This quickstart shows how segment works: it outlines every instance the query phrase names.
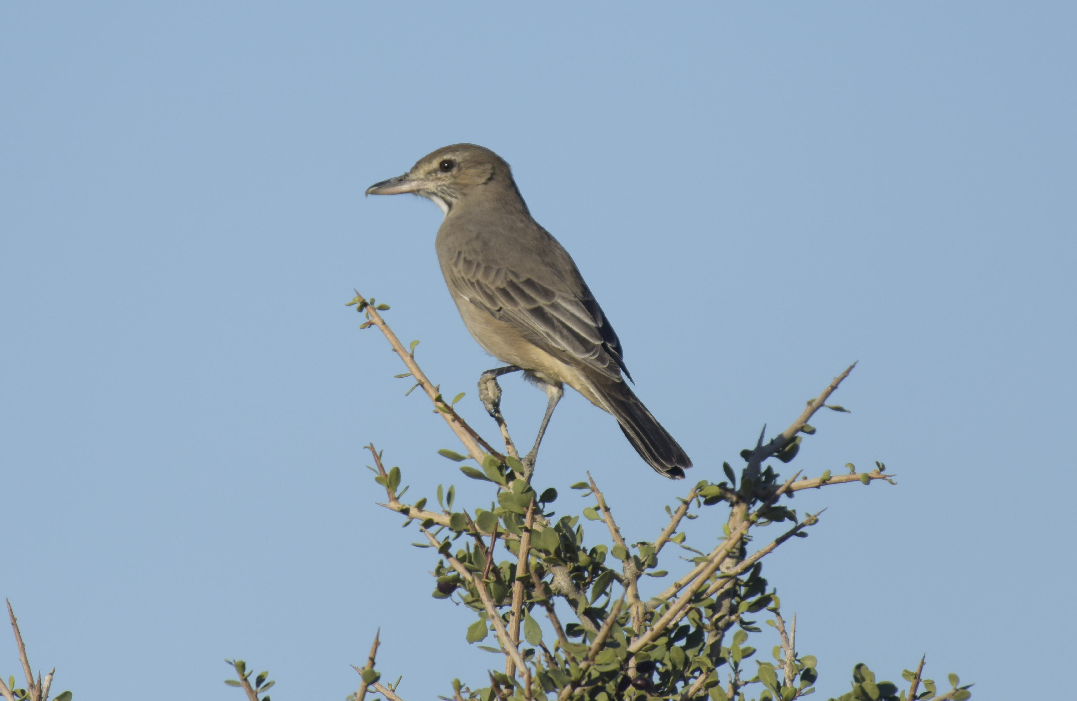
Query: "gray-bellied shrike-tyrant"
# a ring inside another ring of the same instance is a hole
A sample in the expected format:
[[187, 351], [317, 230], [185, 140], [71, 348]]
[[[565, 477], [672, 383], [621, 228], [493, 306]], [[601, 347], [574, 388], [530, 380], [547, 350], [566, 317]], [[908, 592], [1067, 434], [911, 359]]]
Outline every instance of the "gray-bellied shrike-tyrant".
[[508, 164], [491, 150], [467, 143], [444, 147], [420, 159], [406, 174], [374, 184], [365, 193], [383, 195], [414, 193], [434, 201], [446, 215], [436, 236], [436, 251], [447, 286], [469, 332], [486, 351], [510, 366], [486, 372], [479, 384], [516, 369], [545, 390], [550, 400], [533, 449], [524, 460], [532, 465], [552, 413], [567, 383], [598, 407], [613, 415], [635, 450], [656, 471], [669, 478], [681, 478], [692, 464], [687, 454], [638, 399], [625, 380], [629, 375], [618, 338], [567, 251], [532, 217], [514, 181]]

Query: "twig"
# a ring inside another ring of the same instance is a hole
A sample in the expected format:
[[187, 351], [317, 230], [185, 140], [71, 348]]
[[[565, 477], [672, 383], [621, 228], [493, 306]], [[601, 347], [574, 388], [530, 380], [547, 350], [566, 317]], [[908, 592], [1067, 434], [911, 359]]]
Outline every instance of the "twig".
[[[814, 514], [810, 514], [801, 522], [797, 524], [770, 543], [739, 563], [727, 572], [723, 572], [721, 579], [733, 578], [748, 571], [755, 564], [764, 557], [775, 550], [779, 546], [806, 528], [817, 524], [819, 516], [825, 509]], [[715, 582], [705, 593], [704, 598], [713, 596], [719, 588], [719, 582]]]
[[[518, 645], [520, 639], [519, 635], [524, 594], [524, 578], [527, 574], [529, 569], [529, 553], [532, 527], [534, 522], [534, 502], [533, 498], [528, 507], [525, 517], [525, 526], [521, 535], [516, 571], [513, 583], [513, 595], [510, 622], [510, 637], [513, 643]], [[513, 661], [509, 658], [506, 662], [506, 675], [511, 677], [513, 673]]]
[[[489, 619], [493, 625], [503, 648], [517, 666], [529, 678], [530, 674], [525, 665], [517, 647], [512, 641], [492, 601], [483, 581], [475, 577], [454, 557], [450, 555], [443, 555], [461, 577], [475, 588], [483, 605]], [[438, 547], [442, 544], [424, 527], [422, 531], [434, 547]], [[524, 689], [529, 698], [530, 690], [529, 683]]]
[[[44, 701], [48, 699], [50, 689], [55, 671], [54, 667], [46, 676], [44, 682], [40, 687], [41, 691], [41, 699]], [[39, 680], [40, 678], [40, 672], [39, 674]]]
[[34, 679], [28, 659], [24, 643], [10, 601], [6, 599], [10, 622], [13, 629], [16, 640], [19, 653], [20, 659], [27, 682], [27, 690], [29, 697], [35, 701], [40, 699], [40, 687], [34, 683]]
[[376, 691], [384, 696], [390, 701], [404, 701], [399, 696], [386, 686], [376, 681], [373, 686]]
[[[652, 610], [662, 603], [670, 599], [691, 582], [695, 581], [700, 574], [709, 567], [716, 557], [724, 558], [731, 548], [729, 541], [735, 533], [742, 530], [746, 531], [752, 524], [750, 520], [743, 516], [737, 519], [738, 525], [730, 530], [730, 537], [720, 544], [702, 561], [686, 574], [681, 577], [659, 594], [651, 599], [646, 605], [647, 610]], [[756, 511], [757, 514], [773, 505], [790, 487], [800, 473], [798, 472], [771, 495]]]
[[258, 698], [257, 693], [249, 682], [249, 677], [251, 672], [247, 672], [238, 674], [240, 681], [249, 701], [260, 701]]
[[926, 654], [922, 656], [922, 657], [911, 684], [908, 697], [909, 701], [915, 701], [922, 673], [926, 660]]
[[862, 475], [866, 474], [871, 480], [880, 480], [891, 481], [894, 476], [893, 474], [888, 474], [877, 470], [871, 472], [863, 473], [845, 474], [827, 477], [826, 479], [820, 478], [807, 479], [798, 481], [791, 485], [788, 491], [794, 492], [806, 489], [817, 488], [834, 484], [838, 484], [862, 481]]
[[781, 643], [781, 648], [784, 654], [784, 685], [792, 687], [795, 676], [795, 615], [793, 621], [793, 638], [791, 639], [784, 625], [784, 620], [779, 612], [775, 610], [776, 624], [780, 637]]
[[[352, 665], [355, 670], [362, 676], [363, 672], [374, 669], [376, 653], [380, 643], [380, 627], [377, 632], [368, 656], [367, 664], [362, 670]], [[368, 684], [364, 678], [355, 696], [356, 701], [364, 701], [368, 688]]]
[[681, 502], [681, 506], [675, 511], [669, 523], [663, 530], [654, 542], [655, 556], [659, 554], [664, 546], [676, 532], [680, 523], [687, 514], [691, 503], [699, 494], [698, 489], [693, 488]]
[[591, 489], [595, 496], [604, 521], [615, 543], [625, 551], [626, 556], [623, 562], [623, 570], [626, 583], [626, 594], [632, 615], [633, 627], [638, 631], [642, 624], [644, 609], [638, 590], [637, 581], [640, 575], [633, 560], [631, 552], [622, 536], [602, 493], [598, 488], [589, 471], [587, 475]]
[[848, 376], [856, 365], [855, 361], [837, 377], [814, 399], [808, 402], [807, 406], [798, 418], [780, 434], [765, 445], [760, 445], [762, 441], [762, 434], [759, 442], [749, 458], [749, 467], [761, 465], [763, 461], [779, 452], [791, 443], [796, 436], [818, 410], [824, 406], [827, 399]]
[[557, 616], [554, 605], [546, 591], [548, 587], [534, 570], [530, 570], [530, 575], [535, 588], [535, 595], [541, 597], [538, 602], [543, 606], [558, 638], [564, 649], [570, 643]]
[[356, 291], [356, 302], [362, 305], [361, 310], [365, 312], [369, 320], [381, 331], [418, 383], [434, 404], [437, 411], [461, 441], [471, 457], [481, 464], [484, 452], [492, 454], [500, 460], [503, 460], [503, 456], [482, 439], [476, 431], [469, 426], [441, 396], [437, 387], [426, 377], [412, 356], [404, 347], [375, 308]]
[[667, 611], [649, 628], [647, 632], [633, 641], [628, 649], [630, 653], [634, 654], [660, 635], [678, 615], [681, 611], [685, 610], [695, 594], [718, 568], [726, 555], [741, 539], [747, 532], [751, 524], [745, 521], [724, 541], [710, 558], [705, 567], [686, 589], [684, 593], [675, 602], [671, 603]]
[[[484, 569], [482, 578], [484, 581], [488, 578], [493, 562], [494, 552], [498, 535], [498, 525], [496, 521], [495, 523], [490, 541], [490, 546], [484, 554], [486, 562]], [[476, 536], [479, 540], [480, 545], [481, 543], [481, 538]], [[478, 527], [476, 523], [476, 531], [478, 531]]]
[[[620, 613], [624, 603], [623, 595], [614, 605], [589, 649], [587, 658], [580, 665], [581, 676], [594, 662], [610, 634], [613, 626]], [[558, 697], [559, 701], [563, 701], [569, 698], [573, 692], [577, 688], [575, 684], [570, 684], [561, 691]]]

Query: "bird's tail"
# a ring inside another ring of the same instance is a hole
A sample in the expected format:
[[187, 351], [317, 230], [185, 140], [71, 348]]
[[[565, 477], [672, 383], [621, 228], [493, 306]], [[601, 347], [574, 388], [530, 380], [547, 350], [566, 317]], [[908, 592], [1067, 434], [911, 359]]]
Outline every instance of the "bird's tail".
[[605, 403], [604, 408], [616, 418], [623, 433], [642, 458], [656, 471], [669, 479], [682, 479], [685, 475], [683, 470], [692, 467], [691, 460], [677, 442], [654, 417], [623, 380], [605, 380], [591, 384]]

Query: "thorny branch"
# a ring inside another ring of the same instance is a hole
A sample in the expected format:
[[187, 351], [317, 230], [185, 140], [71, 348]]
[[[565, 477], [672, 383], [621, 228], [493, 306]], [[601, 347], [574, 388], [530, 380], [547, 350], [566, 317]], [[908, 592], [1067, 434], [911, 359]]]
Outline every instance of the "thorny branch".
[[371, 305], [356, 291], [356, 298], [350, 303], [358, 305], [359, 311], [365, 312], [370, 324], [376, 325], [389, 342], [393, 349], [405, 364], [414, 378], [434, 404], [438, 412], [461, 441], [472, 458], [481, 464], [484, 451], [502, 460], [504, 456], [494, 449], [461, 417], [454, 410], [441, 396], [439, 389], [425, 375], [419, 367], [413, 356], [403, 345], [382, 318], [375, 306]]
[[[364, 668], [360, 669], [352, 665], [355, 670], [362, 676], [365, 671], [374, 669], [377, 650], [380, 644], [380, 628], [376, 633], [372, 646], [369, 653], [367, 663]], [[355, 701], [364, 701], [368, 688], [368, 684], [364, 677], [355, 697]]]
[[629, 603], [633, 628], [638, 630], [642, 624], [644, 609], [638, 590], [638, 581], [640, 574], [634, 563], [631, 552], [613, 518], [609, 508], [602, 493], [598, 488], [589, 471], [587, 473], [589, 484], [594, 495], [603, 520], [606, 525], [616, 545], [620, 546], [626, 554], [623, 564], [623, 570], [627, 599]]
[[[501, 646], [517, 667], [525, 676], [525, 689], [530, 689], [530, 672], [524, 663], [517, 645], [513, 643], [495, 606], [482, 580], [472, 575], [455, 557], [444, 553], [442, 555], [449, 563], [461, 578], [470, 584], [477, 592], [490, 622], [494, 627]], [[421, 530], [435, 548], [440, 548], [441, 544], [436, 537], [423, 527]]]
[[[549, 524], [534, 501], [527, 510], [524, 526], [516, 533], [496, 529], [494, 536], [516, 544], [509, 550], [517, 554], [511, 605], [504, 620], [491, 597], [484, 581], [449, 554], [442, 553], [454, 571], [474, 589], [506, 655], [506, 677], [524, 676], [523, 691], [531, 698], [531, 670], [525, 663], [520, 646], [520, 631], [525, 600], [544, 608], [559, 643], [560, 653], [575, 663], [574, 682], [558, 694], [564, 700], [582, 685], [581, 673], [593, 665], [626, 603], [632, 616], [626, 668], [633, 676], [638, 653], [678, 625], [699, 601], [716, 597], [721, 604], [714, 612], [707, 642], [720, 639], [740, 616], [735, 607], [729, 609], [739, 578], [783, 543], [818, 522], [818, 514], [811, 514], [775, 539], [746, 558], [743, 545], [752, 526], [769, 522], [768, 511], [786, 494], [828, 485], [877, 480], [893, 481], [880, 467], [872, 472], [802, 479], [799, 472], [779, 486], [757, 483], [765, 461], [775, 456], [787, 463], [798, 449], [801, 433], [814, 433], [808, 423], [855, 367], [855, 363], [834, 378], [786, 429], [766, 443], [762, 433], [753, 450], [741, 453], [747, 462], [739, 489], [703, 482], [690, 489], [652, 545], [656, 557], [670, 541], [683, 542], [678, 530], [696, 505], [723, 500], [732, 506], [725, 537], [710, 553], [697, 559], [694, 567], [660, 594], [643, 603], [638, 590], [639, 570], [601, 491], [589, 473], [588, 480], [600, 514], [615, 544], [628, 556], [623, 562], [623, 594], [600, 624], [586, 612], [587, 591], [573, 579], [571, 567], [539, 558], [531, 564], [531, 529]], [[446, 403], [372, 305], [357, 294], [356, 301], [369, 319], [367, 325], [377, 326], [470, 454], [481, 465], [485, 452], [504, 462], [505, 458], [497, 452]], [[371, 446], [379, 475], [386, 479], [389, 508], [423, 524], [421, 530], [435, 548], [442, 545], [428, 529], [433, 525], [451, 527], [451, 514], [433, 512], [401, 502], [388, 486], [388, 476], [375, 449]], [[554, 607], [552, 596], [565, 597], [592, 641], [587, 659], [579, 659], [570, 652], [571, 644]], [[789, 633], [778, 615], [787, 686], [791, 685], [796, 663], [795, 632]], [[702, 674], [681, 692], [686, 700], [703, 691], [708, 675]], [[503, 417], [494, 416], [510, 457], [517, 455]], [[466, 532], [477, 539], [486, 535], [468, 516]], [[735, 693], [745, 682], [731, 678], [729, 690]], [[487, 569], [492, 561], [492, 548], [479, 547], [485, 553]], [[552, 666], [554, 661], [545, 645], [539, 645]], [[491, 677], [496, 693], [505, 685]]]

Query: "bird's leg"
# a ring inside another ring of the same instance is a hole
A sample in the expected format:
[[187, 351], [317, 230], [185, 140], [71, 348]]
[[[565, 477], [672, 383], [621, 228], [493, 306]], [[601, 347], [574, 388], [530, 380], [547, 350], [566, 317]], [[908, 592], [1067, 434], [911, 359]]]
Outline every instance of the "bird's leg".
[[563, 396], [563, 386], [559, 383], [555, 384], [543, 381], [542, 386], [549, 399], [545, 415], [540, 426], [538, 434], [533, 448], [522, 460], [526, 473], [526, 478], [529, 480], [533, 472], [536, 459], [540, 444], [556, 406]]
[[478, 384], [479, 398], [490, 415], [497, 423], [506, 445], [506, 452], [513, 457], [519, 457], [514, 445], [509, 435], [507, 427], [500, 409], [500, 402], [502, 391], [496, 379], [502, 375], [521, 370], [519, 367], [511, 365], [486, 371], [480, 377]]

